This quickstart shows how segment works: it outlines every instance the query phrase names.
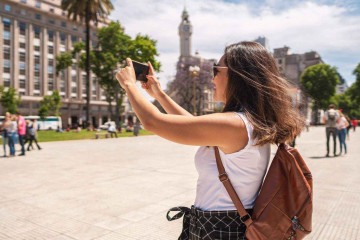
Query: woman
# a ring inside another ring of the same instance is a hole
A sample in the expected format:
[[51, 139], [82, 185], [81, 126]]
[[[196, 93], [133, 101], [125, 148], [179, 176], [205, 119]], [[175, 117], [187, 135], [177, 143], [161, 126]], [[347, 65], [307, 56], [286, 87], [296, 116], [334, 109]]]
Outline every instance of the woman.
[[14, 115], [11, 116], [11, 121], [9, 125], [6, 128], [8, 135], [8, 142], [10, 150], [10, 157], [14, 157], [15, 155], [15, 144], [17, 141], [17, 132], [18, 130], [17, 117]]
[[[191, 210], [190, 221], [190, 239], [243, 239], [246, 228], [240, 221], [235, 207], [218, 176], [213, 146], [218, 146], [223, 163], [231, 181], [245, 208], [250, 212], [253, 206], [268, 165], [270, 156], [270, 143], [290, 142], [300, 132], [304, 122], [296, 111], [292, 108], [289, 95], [286, 80], [281, 78], [273, 58], [265, 48], [254, 42], [240, 42], [226, 47], [224, 54], [213, 69], [214, 99], [224, 103], [223, 112], [200, 116], [193, 116], [177, 104], [162, 90], [150, 64], [150, 74], [147, 78], [149, 82], [141, 84], [143, 88], [162, 105], [167, 114], [162, 113], [143, 96], [135, 84], [135, 75], [131, 60], [127, 58], [127, 67], [120, 69], [116, 76], [120, 84], [125, 90], [135, 112], [146, 129], [164, 138], [178, 143], [201, 146], [195, 156], [195, 164], [199, 175], [195, 203]], [[188, 239], [182, 235], [180, 239]]]
[[345, 154], [347, 154], [346, 137], [348, 131], [347, 129], [349, 125], [349, 123], [346, 118], [344, 114], [341, 112], [339, 112], [340, 116], [340, 117], [338, 120], [336, 125], [338, 130], [338, 134], [340, 145], [340, 151], [339, 156], [340, 154], [341, 156], [343, 147], [344, 147]]
[[7, 157], [6, 150], [6, 145], [7, 145], [9, 140], [7, 128], [11, 122], [11, 116], [9, 112], [6, 112], [5, 114], [5, 118], [3, 123], [2, 124], [1, 128], [2, 134], [2, 140], [4, 153], [3, 157]]

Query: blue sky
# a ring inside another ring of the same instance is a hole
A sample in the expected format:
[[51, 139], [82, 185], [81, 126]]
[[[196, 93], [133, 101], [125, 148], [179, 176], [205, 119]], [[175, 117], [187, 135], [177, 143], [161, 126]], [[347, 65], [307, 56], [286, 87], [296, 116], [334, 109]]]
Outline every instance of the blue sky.
[[183, 1], [161, 0], [156, 1], [144, 0], [113, 0], [115, 9], [111, 15], [111, 19], [120, 21], [129, 35], [134, 36], [138, 33], [147, 34], [157, 41], [157, 47], [160, 54], [159, 59], [163, 66], [159, 76], [164, 87], [168, 81], [172, 80], [176, 70], [175, 65], [179, 56], [179, 44], [178, 27], [185, 4], [193, 26], [192, 45], [192, 52], [199, 51], [200, 55], [206, 58], [219, 58], [222, 54], [224, 47], [229, 44], [245, 40], [253, 40], [260, 36], [268, 37], [271, 49], [286, 46], [291, 48], [292, 53], [302, 53], [313, 50], [317, 51], [326, 63], [337, 67], [339, 72], [345, 79], [349, 85], [354, 82], [355, 78], [352, 71], [360, 61], [360, 0], [307, 0], [303, 1], [265, 0], [203, 0]]

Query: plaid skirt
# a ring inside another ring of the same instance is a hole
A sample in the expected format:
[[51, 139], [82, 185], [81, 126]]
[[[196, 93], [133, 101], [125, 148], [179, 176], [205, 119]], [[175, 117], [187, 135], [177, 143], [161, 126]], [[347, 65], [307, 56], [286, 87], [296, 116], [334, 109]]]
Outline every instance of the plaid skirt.
[[[178, 239], [181, 240], [246, 240], [245, 236], [246, 226], [242, 222], [238, 213], [236, 210], [220, 211], [203, 211], [193, 206], [192, 205], [191, 209], [186, 207], [175, 207], [170, 209], [167, 214], [167, 219], [170, 221], [178, 219], [183, 216], [183, 228], [181, 233]], [[179, 212], [172, 217], [168, 214], [171, 212]], [[246, 211], [251, 215], [252, 213], [252, 209]]]

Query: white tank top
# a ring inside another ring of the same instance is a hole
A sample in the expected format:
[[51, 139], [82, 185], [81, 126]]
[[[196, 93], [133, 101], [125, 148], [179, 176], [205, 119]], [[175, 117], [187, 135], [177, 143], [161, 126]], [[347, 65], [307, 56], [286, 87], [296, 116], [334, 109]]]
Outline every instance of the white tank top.
[[[269, 163], [270, 153], [270, 144], [266, 144], [262, 146], [254, 146], [253, 132], [253, 128], [243, 113], [237, 113], [245, 123], [248, 135], [248, 143], [242, 150], [230, 154], [226, 154], [219, 149], [222, 162], [234, 188], [244, 205], [245, 209], [249, 209], [253, 208], [256, 197], [257, 197]], [[236, 210], [234, 205], [225, 188], [218, 178], [218, 171], [213, 147], [202, 146], [198, 150], [195, 156], [195, 164], [199, 175], [197, 183], [196, 199], [194, 205], [199, 208], [205, 211], [216, 210]]]

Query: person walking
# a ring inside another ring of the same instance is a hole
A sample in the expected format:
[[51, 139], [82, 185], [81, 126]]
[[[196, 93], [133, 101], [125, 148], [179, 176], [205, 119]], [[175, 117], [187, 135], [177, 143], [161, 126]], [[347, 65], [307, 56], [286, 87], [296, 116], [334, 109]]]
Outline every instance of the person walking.
[[9, 142], [8, 131], [7, 129], [9, 125], [11, 122], [11, 114], [8, 112], [6, 112], [5, 115], [5, 117], [1, 127], [2, 140], [4, 153], [3, 157], [7, 157], [6, 150], [6, 146]]
[[[162, 113], [142, 95], [136, 84], [135, 74], [131, 59], [126, 60], [127, 66], [119, 70], [116, 75], [117, 80], [126, 93], [136, 115], [146, 129], [168, 140], [182, 144], [200, 146], [195, 156], [195, 165], [198, 172], [197, 190], [194, 205], [184, 220], [184, 227], [190, 225], [189, 239], [245, 239], [246, 226], [242, 223], [233, 202], [218, 177], [218, 171], [213, 147], [218, 146], [228, 175], [245, 208], [251, 213], [257, 196], [268, 166], [270, 157], [270, 144], [289, 142], [301, 132], [304, 122], [297, 110], [293, 108], [288, 93], [289, 86], [286, 80], [281, 77], [273, 57], [262, 45], [254, 42], [240, 42], [226, 47], [223, 55], [213, 69], [214, 99], [225, 104], [221, 113], [194, 116], [176, 103], [163, 91], [151, 65], [149, 61], [150, 72], [147, 78], [147, 83], [142, 83], [142, 87], [161, 104], [167, 113]], [[236, 224], [236, 230], [232, 230], [230, 226]], [[160, 155], [162, 149], [158, 149]]]
[[30, 147], [33, 148], [32, 144], [34, 141], [37, 147], [39, 151], [40, 150], [42, 149], [38, 143], [36, 135], [37, 135], [37, 129], [36, 124], [34, 124], [35, 122], [31, 123], [30, 123], [28, 127], [29, 127], [29, 145], [28, 143], [27, 151], [30, 151]]
[[333, 140], [333, 152], [334, 156], [337, 156], [336, 152], [336, 148], [337, 130], [336, 124], [339, 118], [339, 112], [335, 109], [335, 105], [334, 104], [330, 104], [328, 109], [325, 113], [323, 119], [325, 123], [326, 127], [326, 144], [327, 150], [326, 157], [329, 157], [330, 145], [329, 147], [330, 136], [332, 136]]
[[357, 125], [358, 127], [358, 122], [356, 118], [353, 118], [353, 120], [351, 120], [353, 129], [353, 132], [357, 131], [356, 130]]
[[25, 156], [25, 145], [24, 143], [26, 131], [26, 122], [23, 116], [18, 112], [17, 111], [16, 115], [18, 123], [18, 132], [19, 142], [21, 146], [21, 154], [20, 152], [19, 156]]
[[14, 114], [13, 116], [12, 114], [10, 124], [6, 127], [8, 135], [8, 141], [10, 152], [10, 157], [14, 157], [15, 155], [15, 145], [17, 136], [18, 128], [17, 118]]
[[347, 128], [349, 125], [348, 121], [347, 120], [342, 112], [340, 112], [340, 116], [337, 122], [338, 135], [340, 144], [340, 151], [339, 155], [342, 155], [342, 150], [344, 146], [344, 151], [346, 155], [347, 153], [346, 138], [347, 132]]

